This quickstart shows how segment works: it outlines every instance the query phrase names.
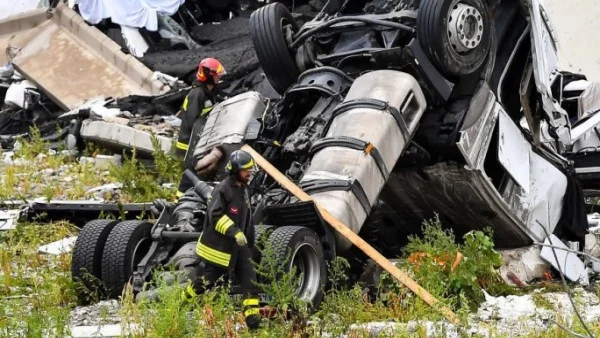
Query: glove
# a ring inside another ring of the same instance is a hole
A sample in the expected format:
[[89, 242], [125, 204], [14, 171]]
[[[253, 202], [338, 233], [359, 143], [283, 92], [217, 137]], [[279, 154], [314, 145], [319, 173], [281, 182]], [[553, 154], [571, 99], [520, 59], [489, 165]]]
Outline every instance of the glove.
[[245, 246], [248, 244], [246, 236], [241, 232], [240, 232], [235, 235], [235, 237], [236, 241], [239, 246]]

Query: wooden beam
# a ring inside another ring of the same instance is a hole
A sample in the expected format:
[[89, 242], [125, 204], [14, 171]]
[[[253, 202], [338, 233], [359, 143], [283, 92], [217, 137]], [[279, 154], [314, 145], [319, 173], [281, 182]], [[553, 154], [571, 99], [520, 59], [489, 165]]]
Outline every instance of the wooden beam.
[[450, 308], [442, 304], [438, 300], [403, 271], [399, 269], [380, 253], [344, 224], [316, 202], [311, 197], [276, 168], [252, 148], [248, 145], [244, 145], [242, 149], [250, 154], [256, 163], [261, 167], [277, 182], [301, 201], [313, 201], [321, 214], [325, 221], [353, 244], [360, 249], [377, 263], [429, 305], [437, 309], [453, 324], [459, 325], [460, 321]]

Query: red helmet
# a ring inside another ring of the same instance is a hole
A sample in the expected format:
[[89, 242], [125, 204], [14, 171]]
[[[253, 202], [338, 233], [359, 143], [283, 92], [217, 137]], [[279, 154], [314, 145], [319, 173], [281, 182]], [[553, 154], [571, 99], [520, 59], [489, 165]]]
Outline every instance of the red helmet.
[[219, 76], [226, 74], [225, 68], [223, 66], [221, 62], [214, 58], [205, 58], [200, 62], [199, 67], [197, 74], [197, 79], [202, 82], [206, 82], [211, 78], [213, 83], [217, 83], [217, 80]]

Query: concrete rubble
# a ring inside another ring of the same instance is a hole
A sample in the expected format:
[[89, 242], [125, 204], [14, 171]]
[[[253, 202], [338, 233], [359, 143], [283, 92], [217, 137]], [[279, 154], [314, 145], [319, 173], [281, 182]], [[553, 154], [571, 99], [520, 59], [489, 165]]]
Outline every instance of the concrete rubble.
[[510, 250], [500, 250], [499, 253], [501, 254], [504, 264], [500, 269], [500, 273], [502, 277], [507, 284], [513, 285], [517, 284], [509, 277], [509, 273], [513, 273], [521, 282], [526, 283], [530, 282], [536, 279], [542, 279], [544, 275], [549, 269], [549, 264], [540, 257], [541, 251], [539, 247], [533, 246], [529, 247]]
[[38, 249], [39, 253], [54, 255], [59, 255], [71, 252], [75, 243], [77, 236], [71, 236], [57, 241], [40, 246]]

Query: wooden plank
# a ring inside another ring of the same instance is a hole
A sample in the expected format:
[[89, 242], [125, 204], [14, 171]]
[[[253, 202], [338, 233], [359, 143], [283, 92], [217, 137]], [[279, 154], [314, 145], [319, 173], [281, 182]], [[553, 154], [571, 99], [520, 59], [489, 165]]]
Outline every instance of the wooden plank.
[[393, 276], [428, 304], [441, 312], [447, 320], [454, 324], [459, 325], [460, 321], [450, 308], [441, 304], [438, 300], [403, 271], [399, 269], [380, 253], [371, 246], [339, 220], [318, 204], [304, 191], [290, 180], [282, 173], [252, 148], [248, 145], [244, 145], [241, 149], [249, 153], [257, 164], [261, 167], [274, 179], [283, 187], [295, 196], [302, 201], [313, 201], [324, 219], [336, 230]]

